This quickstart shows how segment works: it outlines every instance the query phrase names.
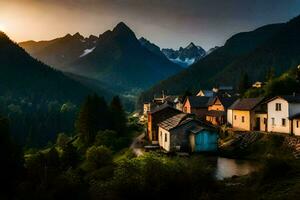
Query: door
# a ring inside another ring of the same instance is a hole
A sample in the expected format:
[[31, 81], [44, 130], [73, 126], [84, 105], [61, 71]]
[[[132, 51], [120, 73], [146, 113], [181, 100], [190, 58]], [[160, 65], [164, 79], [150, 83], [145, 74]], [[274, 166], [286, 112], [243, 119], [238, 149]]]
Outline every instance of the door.
[[261, 131], [260, 130], [261, 125], [260, 118], [261, 117], [257, 117], [256, 119], [256, 123], [255, 128], [256, 126], [255, 130]]

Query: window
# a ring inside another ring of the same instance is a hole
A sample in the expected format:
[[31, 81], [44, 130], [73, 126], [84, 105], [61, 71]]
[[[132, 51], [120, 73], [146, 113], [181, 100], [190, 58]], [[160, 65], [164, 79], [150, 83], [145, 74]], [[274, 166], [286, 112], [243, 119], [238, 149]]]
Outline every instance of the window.
[[275, 125], [275, 118], [272, 118], [272, 125]]
[[282, 119], [282, 126], [286, 126], [286, 119]]
[[268, 119], [264, 118], [264, 124], [267, 124], [267, 120]]
[[187, 113], [187, 107], [184, 107], [184, 112]]
[[281, 111], [281, 103], [276, 103], [276, 111]]
[[246, 122], [245, 121], [245, 117], [243, 115], [242, 117], [242, 123]]
[[235, 116], [234, 114], [234, 120], [238, 119], [237, 118], [236, 114]]
[[165, 132], [165, 142], [167, 142], [167, 134]]
[[296, 123], [296, 127], [299, 128], [299, 121], [297, 119]]

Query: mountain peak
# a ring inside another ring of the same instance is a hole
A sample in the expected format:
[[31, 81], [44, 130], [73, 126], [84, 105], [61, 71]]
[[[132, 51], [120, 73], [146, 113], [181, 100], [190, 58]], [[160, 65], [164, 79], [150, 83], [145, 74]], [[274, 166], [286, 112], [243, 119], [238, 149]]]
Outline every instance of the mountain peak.
[[192, 41], [186, 48], [186, 49], [197, 48], [197, 47]]
[[74, 34], [73, 37], [80, 39], [84, 39], [84, 37], [78, 32]]
[[123, 22], [118, 23], [117, 25], [113, 30], [113, 32], [123, 34], [134, 34], [132, 30]]

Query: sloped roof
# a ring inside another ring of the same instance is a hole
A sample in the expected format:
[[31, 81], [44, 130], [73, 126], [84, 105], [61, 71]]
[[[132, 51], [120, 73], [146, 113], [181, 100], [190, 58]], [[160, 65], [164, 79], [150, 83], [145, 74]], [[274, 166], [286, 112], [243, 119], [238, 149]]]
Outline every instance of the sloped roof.
[[189, 96], [188, 99], [190, 103], [191, 107], [198, 108], [203, 108], [208, 107], [209, 100], [211, 99], [210, 97], [198, 96]]
[[201, 90], [197, 93], [197, 97], [200, 93], [201, 92], [205, 95], [203, 96], [210, 97], [214, 96], [214, 92], [210, 90]]
[[221, 103], [225, 108], [226, 109], [232, 105], [236, 100], [238, 98], [232, 97], [228, 97], [219, 96], [215, 97], [211, 102], [210, 100], [209, 105], [213, 105], [217, 99], [219, 99]]
[[172, 107], [167, 103], [165, 103], [163, 104], [159, 106], [158, 106], [151, 111], [150, 113], [153, 114], [164, 110], [171, 109], [178, 111], [179, 114], [180, 112], [180, 111]]
[[235, 110], [252, 110], [264, 100], [264, 98], [262, 97], [258, 98], [247, 98], [239, 99], [235, 102], [234, 103], [231, 107], [230, 105], [230, 109]]
[[170, 130], [176, 127], [177, 126], [181, 125], [184, 122], [188, 122], [186, 121], [188, 116], [190, 115], [185, 113], [181, 113], [176, 115], [175, 115], [165, 120], [158, 124], [158, 126], [166, 130]]
[[300, 119], [300, 113], [298, 113], [294, 115], [289, 117], [289, 119]]
[[281, 96], [281, 97], [290, 103], [300, 103], [300, 96], [299, 95], [295, 96], [297, 95], [284, 95], [286, 96]]
[[276, 96], [267, 100], [266, 100], [265, 104], [266, 103], [270, 102], [278, 98], [284, 99], [285, 100], [290, 103], [300, 103], [300, 95], [283, 95], [281, 96]]

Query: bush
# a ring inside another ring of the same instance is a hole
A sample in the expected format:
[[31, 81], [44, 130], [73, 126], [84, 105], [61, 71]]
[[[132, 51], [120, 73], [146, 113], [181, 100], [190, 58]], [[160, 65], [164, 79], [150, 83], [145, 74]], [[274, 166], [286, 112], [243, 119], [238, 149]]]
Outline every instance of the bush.
[[112, 162], [112, 154], [111, 150], [104, 146], [100, 146], [96, 147], [97, 146], [91, 146], [86, 152], [86, 160], [90, 167], [95, 170], [100, 168], [111, 164]]

